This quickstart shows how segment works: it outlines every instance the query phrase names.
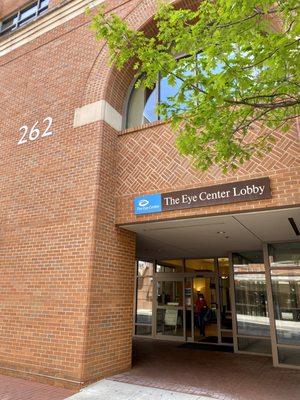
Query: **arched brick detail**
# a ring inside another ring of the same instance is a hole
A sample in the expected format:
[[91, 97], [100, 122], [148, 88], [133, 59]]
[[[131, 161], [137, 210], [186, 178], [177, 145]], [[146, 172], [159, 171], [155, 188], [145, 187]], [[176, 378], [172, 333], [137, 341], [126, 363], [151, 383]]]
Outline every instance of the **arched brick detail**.
[[[134, 76], [134, 72], [132, 68], [133, 63], [129, 63], [126, 69], [119, 71], [115, 68], [111, 68], [109, 64], [109, 52], [106, 45], [102, 43], [102, 48], [94, 64], [89, 77], [83, 99], [83, 104], [89, 104], [101, 99], [108, 101], [119, 113], [123, 114], [124, 102], [127, 97], [128, 89]], [[145, 31], [150, 35], [155, 32], [155, 26], [153, 21], [153, 17], [157, 8], [157, 0], [140, 0], [132, 5], [130, 12], [127, 8], [118, 10], [118, 15], [128, 23], [131, 28]], [[175, 3], [176, 7], [195, 7], [198, 1], [188, 0], [170, 0], [171, 3]]]
[[[272, 152], [264, 155], [262, 160], [254, 156], [250, 161], [241, 166], [237, 172], [230, 171], [225, 175], [218, 166], [214, 166], [205, 172], [195, 169], [188, 158], [179, 155], [174, 143], [174, 134], [167, 125], [158, 124], [154, 127], [146, 128], [124, 135], [119, 136], [118, 149], [116, 195], [122, 198], [122, 212], [117, 209], [117, 220], [121, 222], [135, 220], [132, 211], [132, 198], [139, 193], [173, 190], [238, 180], [248, 179], [252, 177], [270, 176], [272, 180], [272, 188], [275, 199], [268, 203], [270, 207], [280, 204], [287, 204], [291, 201], [290, 196], [285, 196], [283, 201], [283, 191], [277, 188], [278, 175], [290, 174], [292, 180], [296, 176], [299, 165], [299, 143], [296, 126], [292, 127], [288, 133], [274, 132], [277, 140]], [[134, 73], [130, 65], [121, 71], [108, 67], [108, 49], [102, 42], [102, 49], [93, 67], [87, 83], [83, 105], [102, 99], [107, 101], [122, 114], [130, 85], [132, 81]], [[136, 3], [129, 12], [122, 11], [122, 16], [132, 28], [144, 30], [148, 33], [154, 32], [153, 16], [155, 12], [156, 0], [143, 0]], [[262, 134], [264, 128], [256, 125], [249, 134], [249, 138], [257, 134]], [[177, 6], [195, 6], [195, 1], [185, 0], [187, 1], [176, 1]], [[124, 201], [124, 196], [128, 200], [127, 210]], [[295, 205], [297, 201], [295, 197]]]

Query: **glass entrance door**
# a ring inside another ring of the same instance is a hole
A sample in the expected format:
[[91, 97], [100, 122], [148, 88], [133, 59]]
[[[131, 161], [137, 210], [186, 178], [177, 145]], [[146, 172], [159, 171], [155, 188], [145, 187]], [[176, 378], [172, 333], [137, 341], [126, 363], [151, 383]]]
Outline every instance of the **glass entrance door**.
[[[156, 272], [154, 276], [153, 317], [153, 336], [162, 339], [176, 339], [194, 342], [221, 344], [232, 344], [232, 336], [230, 288], [230, 271], [228, 258], [209, 258], [205, 259], [161, 260], [156, 262]], [[202, 308], [198, 300], [199, 295], [204, 295], [202, 302], [204, 306]]]
[[193, 304], [194, 312], [193, 337], [195, 342], [210, 343], [221, 343], [220, 326], [219, 294], [218, 281], [216, 274], [203, 274], [197, 274], [193, 279]]
[[156, 305], [155, 309], [156, 313], [155, 320], [156, 321], [155, 328], [155, 335], [157, 338], [162, 337], [171, 339], [175, 338], [180, 340], [185, 338], [185, 324], [184, 301], [184, 278], [170, 277], [163, 277], [155, 279], [156, 301]]

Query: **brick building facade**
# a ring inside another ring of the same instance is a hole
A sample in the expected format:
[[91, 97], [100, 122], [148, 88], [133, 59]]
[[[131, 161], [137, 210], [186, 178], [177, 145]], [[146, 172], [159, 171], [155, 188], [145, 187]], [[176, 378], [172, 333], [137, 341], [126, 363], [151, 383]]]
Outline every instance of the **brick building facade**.
[[[130, 368], [136, 246], [135, 233], [120, 227], [131, 223], [212, 215], [300, 206], [300, 180], [299, 131], [296, 126], [287, 134], [277, 133], [277, 142], [272, 152], [262, 160], [253, 159], [235, 173], [223, 174], [216, 166], [204, 173], [193, 168], [188, 159], [180, 156], [174, 146], [174, 136], [167, 123], [156, 123], [132, 129], [123, 130], [128, 91], [133, 77], [132, 71], [118, 72], [108, 65], [108, 51], [105, 43], [97, 43], [92, 32], [88, 29], [89, 21], [84, 12], [87, 5], [100, 4], [104, 1], [74, 0], [50, 0], [48, 11], [21, 28], [0, 37], [0, 70], [1, 200], [0, 255], [2, 275], [0, 297], [0, 372], [72, 387], [77, 387], [105, 376]], [[166, 212], [162, 214], [134, 215], [133, 198], [148, 193], [165, 192], [251, 179], [270, 176], [272, 199]], [[106, 12], [114, 11], [136, 28], [151, 28], [151, 18], [155, 10], [156, 0], [105, 0]], [[0, 5], [0, 20], [26, 5], [28, 0], [1, 0]], [[28, 136], [32, 127], [40, 129], [41, 135], [34, 141], [34, 131]]]

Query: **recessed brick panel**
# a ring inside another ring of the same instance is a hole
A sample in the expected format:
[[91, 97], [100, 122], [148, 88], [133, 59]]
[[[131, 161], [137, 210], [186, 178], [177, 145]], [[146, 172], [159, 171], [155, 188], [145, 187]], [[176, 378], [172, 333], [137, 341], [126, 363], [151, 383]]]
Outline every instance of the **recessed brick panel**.
[[[197, 216], [230, 212], [279, 207], [279, 206], [300, 205], [300, 148], [296, 127], [286, 134], [276, 132], [276, 144], [271, 153], [265, 154], [263, 160], [255, 157], [240, 167], [238, 171], [225, 174], [216, 165], [205, 172], [200, 171], [193, 167], [192, 162], [189, 158], [181, 156], [175, 146], [176, 135], [167, 124], [159, 123], [142, 129], [130, 130], [120, 135], [118, 153], [117, 181], [118, 185], [117, 192], [118, 196], [117, 203], [117, 222], [121, 224], [147, 220], [155, 220], [161, 218], [173, 218], [187, 216]], [[270, 176], [271, 182], [272, 199], [252, 202], [205, 207], [196, 209], [165, 212], [161, 214], [152, 214], [136, 217], [133, 212], [133, 199], [141, 194], [161, 192], [168, 192], [185, 189], [202, 187], [241, 180]], [[248, 133], [254, 135], [261, 132], [261, 128], [257, 127], [257, 132]]]

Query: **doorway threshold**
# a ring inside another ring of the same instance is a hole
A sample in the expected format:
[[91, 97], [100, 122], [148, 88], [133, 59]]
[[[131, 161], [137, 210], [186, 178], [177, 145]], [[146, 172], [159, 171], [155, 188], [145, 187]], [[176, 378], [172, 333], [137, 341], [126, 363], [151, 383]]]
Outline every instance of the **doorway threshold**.
[[218, 345], [206, 343], [196, 343], [192, 342], [194, 343], [184, 343], [177, 346], [180, 348], [181, 348], [197, 350], [215, 351], [224, 352], [233, 353], [233, 347], [229, 345]]

